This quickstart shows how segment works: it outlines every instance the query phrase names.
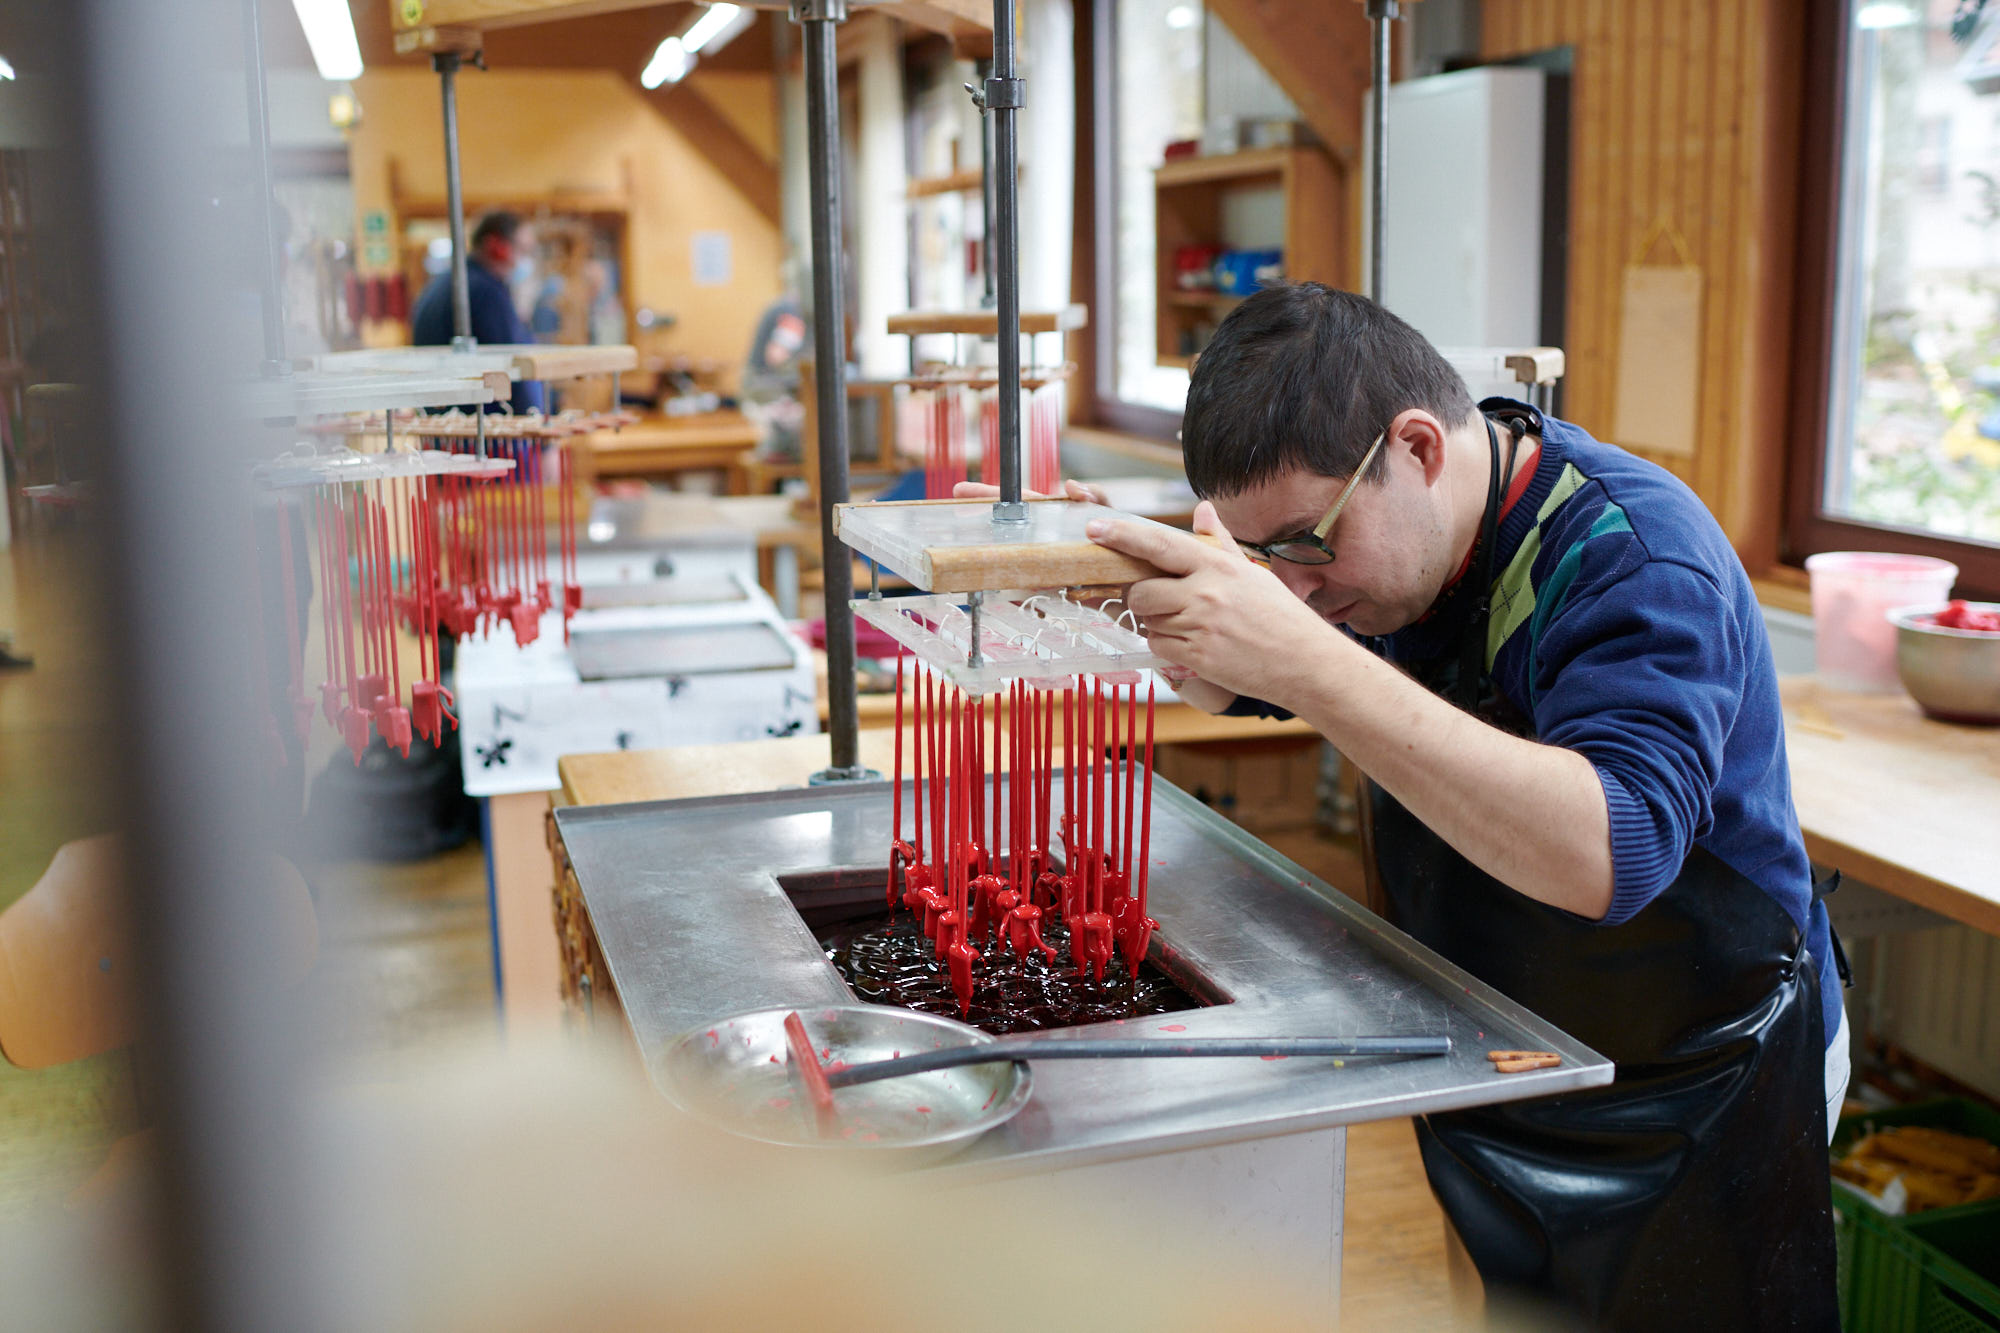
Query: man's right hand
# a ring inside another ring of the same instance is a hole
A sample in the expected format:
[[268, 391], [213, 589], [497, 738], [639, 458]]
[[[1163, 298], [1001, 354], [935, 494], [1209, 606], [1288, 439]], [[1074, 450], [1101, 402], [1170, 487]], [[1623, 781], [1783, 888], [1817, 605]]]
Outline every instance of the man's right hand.
[[[1168, 681], [1181, 701], [1204, 712], [1218, 715], [1228, 708], [1238, 697], [1234, 692], [1193, 675], [1181, 676], [1179, 671], [1169, 669], [1162, 672], [1162, 679]], [[1064, 483], [1064, 499], [1109, 506], [1102, 491], [1081, 481], [1071, 479]], [[998, 487], [977, 482], [962, 481], [955, 484], [953, 495], [954, 499], [995, 499], [998, 495]], [[1032, 491], [1023, 490], [1024, 499], [1044, 499], [1051, 498]]]

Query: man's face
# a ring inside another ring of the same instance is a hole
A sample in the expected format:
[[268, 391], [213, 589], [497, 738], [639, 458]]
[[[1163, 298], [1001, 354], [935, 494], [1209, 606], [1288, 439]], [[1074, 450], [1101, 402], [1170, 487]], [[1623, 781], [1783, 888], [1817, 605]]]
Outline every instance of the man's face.
[[[1310, 566], [1275, 558], [1269, 565], [1281, 581], [1323, 619], [1368, 635], [1386, 635], [1413, 622], [1427, 611], [1450, 572], [1446, 516], [1435, 486], [1426, 484], [1423, 467], [1404, 450], [1390, 449], [1384, 478], [1357, 486], [1325, 540], [1337, 557], [1329, 563]], [[1265, 544], [1311, 531], [1336, 500], [1346, 480], [1294, 471], [1214, 504], [1227, 529], [1241, 539]]]
[[531, 243], [529, 231], [524, 225], [510, 237], [500, 236], [489, 236], [481, 247], [480, 254], [486, 265], [503, 276], [510, 275], [517, 257], [525, 246]]

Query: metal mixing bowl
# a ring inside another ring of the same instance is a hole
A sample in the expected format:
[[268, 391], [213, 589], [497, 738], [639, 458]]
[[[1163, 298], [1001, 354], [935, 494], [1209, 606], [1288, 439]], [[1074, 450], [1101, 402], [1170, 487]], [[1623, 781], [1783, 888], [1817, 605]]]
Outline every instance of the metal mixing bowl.
[[[1897, 666], [1902, 683], [1926, 714], [1945, 721], [1981, 724], [2000, 724], [2000, 634], [1961, 630], [1927, 623], [1925, 619], [1946, 609], [1947, 603], [1900, 607], [1887, 613], [1897, 632]], [[2000, 610], [2000, 604], [1977, 602], [1969, 604], [1981, 610]]]
[[[822, 1130], [801, 1081], [793, 1074], [783, 1023], [789, 1009], [768, 1009], [722, 1018], [680, 1036], [669, 1046], [664, 1064], [671, 1093], [686, 1109], [723, 1129], [765, 1142], [892, 1154], [900, 1164], [915, 1165], [948, 1157], [1018, 1112], [1028, 1101], [1033, 1085], [1027, 1065], [1001, 1060], [836, 1089], [834, 1121]], [[946, 1018], [882, 1005], [806, 1007], [797, 1011], [824, 1063], [858, 1063], [934, 1049], [995, 1042], [993, 1035]]]

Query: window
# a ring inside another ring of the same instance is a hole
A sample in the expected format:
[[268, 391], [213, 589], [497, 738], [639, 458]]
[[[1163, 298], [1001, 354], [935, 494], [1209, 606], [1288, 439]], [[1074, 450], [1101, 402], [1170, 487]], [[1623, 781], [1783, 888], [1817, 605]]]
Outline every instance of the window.
[[2000, 6], [1978, 0], [1847, 0], [1842, 30], [1822, 35], [1821, 85], [1810, 93], [1805, 143], [1816, 143], [1813, 100], [1833, 103], [1825, 140], [1834, 151], [1802, 193], [1802, 231], [1819, 221], [1828, 231], [1818, 265], [1809, 259], [1801, 292], [1805, 328], [1823, 338], [1821, 382], [1803, 391], [1802, 439], [1817, 457], [1793, 460], [1812, 482], [1795, 493], [1789, 543], [1794, 555], [1838, 545], [1929, 550], [1959, 561], [1967, 583], [1990, 591], [2000, 586], [2000, 39]]
[[1099, 398], [1125, 407], [1151, 408], [1153, 420], [1131, 422], [1164, 434], [1175, 428], [1189, 386], [1186, 369], [1160, 365], [1156, 326], [1156, 270], [1153, 174], [1170, 142], [1202, 136], [1204, 8], [1200, 0], [1099, 0], [1097, 39], [1110, 54], [1108, 77], [1099, 91], [1099, 113], [1110, 129], [1099, 141], [1099, 179], [1109, 181], [1108, 200], [1100, 200], [1099, 226], [1109, 229], [1111, 245], [1100, 244], [1098, 313], [1101, 317]]

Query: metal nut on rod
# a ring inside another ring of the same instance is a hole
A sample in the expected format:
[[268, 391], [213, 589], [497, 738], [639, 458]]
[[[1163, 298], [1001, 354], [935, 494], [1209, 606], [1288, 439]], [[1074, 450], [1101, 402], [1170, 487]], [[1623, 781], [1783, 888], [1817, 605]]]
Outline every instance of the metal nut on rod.
[[975, 93], [975, 99], [983, 110], [1019, 109], [1025, 105], [1025, 79], [990, 77], [985, 80], [983, 95]]
[[792, 22], [844, 22], [848, 17], [847, 0], [791, 0], [789, 15]]

